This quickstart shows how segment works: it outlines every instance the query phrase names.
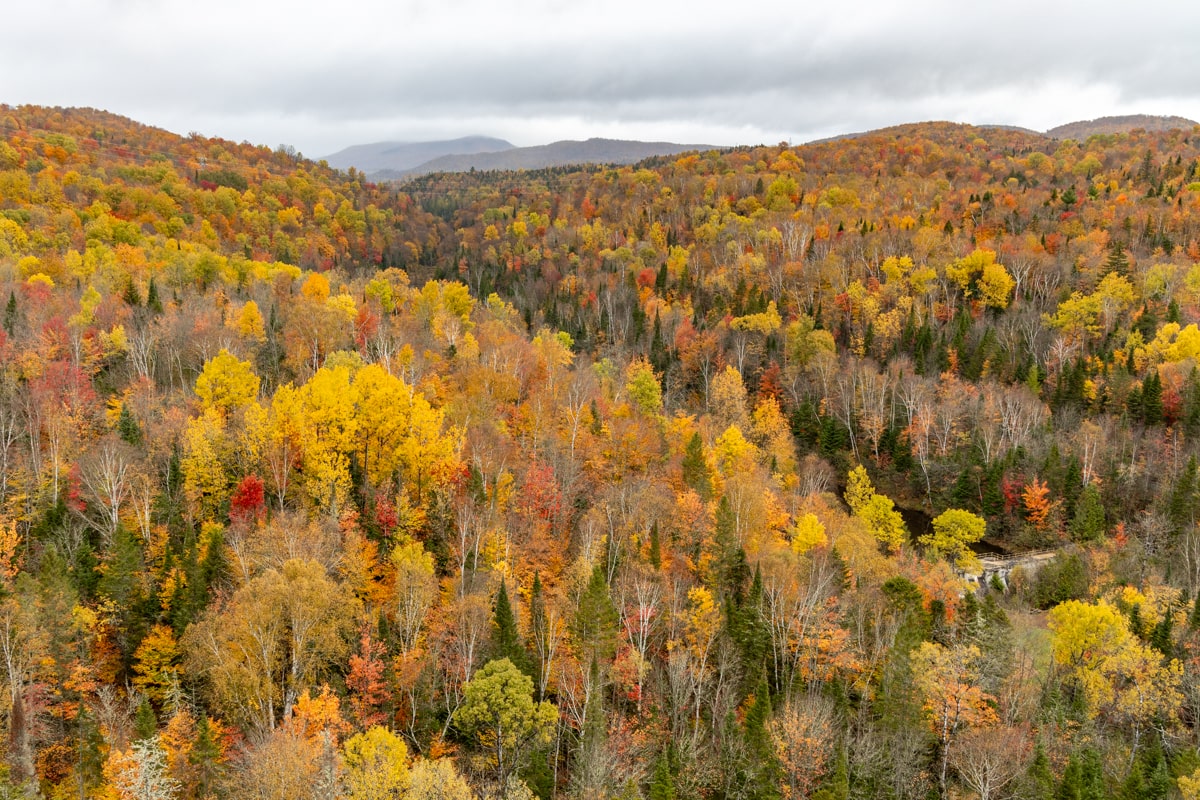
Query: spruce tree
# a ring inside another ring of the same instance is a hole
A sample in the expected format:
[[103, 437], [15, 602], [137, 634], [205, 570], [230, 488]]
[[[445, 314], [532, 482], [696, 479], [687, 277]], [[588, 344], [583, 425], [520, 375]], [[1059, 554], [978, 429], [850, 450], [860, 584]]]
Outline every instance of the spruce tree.
[[580, 597], [572, 625], [572, 633], [581, 650], [580, 659], [587, 664], [594, 660], [603, 663], [612, 659], [615, 653], [619, 617], [609, 591], [602, 565], [597, 563], [593, 569], [589, 582]]
[[1076, 505], [1075, 512], [1070, 524], [1070, 532], [1073, 539], [1078, 542], [1088, 542], [1098, 540], [1105, 533], [1105, 513], [1099, 491], [1094, 483], [1090, 483], [1083, 490]]
[[126, 304], [133, 308], [138, 308], [141, 304], [141, 299], [137, 287], [132, 278], [127, 278], [123, 293], [122, 298]]
[[120, 438], [129, 444], [136, 447], [141, 445], [142, 441], [142, 433], [139, 425], [129, 408], [128, 403], [122, 403], [117, 425], [117, 431]]
[[539, 573], [535, 571], [534, 578], [530, 593], [528, 633], [525, 646], [531, 675], [534, 681], [534, 687], [539, 702], [545, 699], [542, 693], [543, 680], [542, 669], [542, 660], [539, 655], [544, 644], [548, 630], [544, 593]]
[[163, 307], [154, 278], [152, 276], [149, 281], [147, 294], [146, 307], [155, 314], [159, 314], [163, 313]]
[[674, 786], [673, 778], [671, 773], [668, 755], [664, 752], [657, 758], [649, 787], [648, 800], [675, 800], [676, 796]]
[[19, 314], [17, 301], [14, 291], [10, 291], [10, 296], [7, 302], [4, 318], [3, 325], [5, 332], [10, 336], [14, 336]]
[[747, 781], [746, 796], [758, 800], [773, 800], [780, 796], [779, 789], [781, 770], [768, 727], [771, 716], [771, 705], [769, 689], [765, 678], [760, 680], [744, 715], [743, 730], [747, 762], [744, 767]]
[[196, 796], [201, 798], [208, 797], [221, 779], [221, 750], [216, 740], [211, 722], [207, 715], [202, 715], [196, 725], [196, 738], [191, 751], [188, 755], [188, 762], [195, 768]]
[[137, 709], [134, 722], [135, 735], [136, 739], [149, 739], [157, 733], [158, 721], [154, 711], [148, 699], [143, 697]]
[[492, 628], [492, 660], [507, 658], [516, 666], [528, 675], [531, 671], [527, 662], [526, 652], [522, 646], [516, 618], [507, 593], [506, 581], [502, 580], [495, 599]]
[[704, 452], [702, 440], [699, 433], [695, 432], [687, 443], [681, 466], [683, 482], [695, 491], [703, 501], [707, 502], [712, 496], [712, 485]]
[[660, 570], [662, 565], [661, 552], [661, 546], [658, 521], [656, 519], [652, 524], [650, 531], [648, 547], [648, 560], [650, 564], [656, 571]]
[[1055, 800], [1055, 780], [1051, 770], [1048, 757], [1040, 740], [1035, 747], [1034, 757], [1027, 771], [1024, 782], [1024, 796], [1032, 800]]
[[1152, 628], [1149, 639], [1149, 644], [1169, 659], [1174, 656], [1173, 633], [1173, 609], [1169, 608], [1163, 618]]
[[1164, 421], [1164, 411], [1162, 395], [1162, 383], [1157, 370], [1152, 370], [1150, 374], [1142, 383], [1141, 401], [1142, 419], [1147, 426], [1157, 425]]
[[1197, 491], [1197, 479], [1200, 469], [1195, 456], [1191, 456], [1172, 486], [1167, 503], [1167, 514], [1175, 534], [1181, 533], [1195, 523], [1200, 507], [1200, 496]]

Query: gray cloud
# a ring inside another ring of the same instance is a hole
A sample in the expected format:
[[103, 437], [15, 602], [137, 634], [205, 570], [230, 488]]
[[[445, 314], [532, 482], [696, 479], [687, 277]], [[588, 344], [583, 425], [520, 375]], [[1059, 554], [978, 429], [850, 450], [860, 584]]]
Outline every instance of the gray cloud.
[[509, 137], [519, 144], [601, 135], [729, 144], [807, 138], [925, 119], [1013, 123], [1041, 129], [1080, 117], [1139, 112], [1200, 116], [1200, 51], [1190, 39], [1200, 27], [1200, 9], [1162, 0], [1139, 5], [1013, 2], [986, 7], [929, 0], [850, 3], [818, 13], [795, 3], [633, 2], [586, 3], [545, 0], [508, 5], [482, 0], [395, 3], [382, 0], [287, 4], [250, 0], [221, 0], [200, 4], [169, 0], [46, 0], [9, 9], [5, 32], [0, 34], [0, 102], [97, 106], [170, 128], [274, 144], [288, 141], [313, 156], [353, 143], [390, 138], [417, 139], [483, 133]]

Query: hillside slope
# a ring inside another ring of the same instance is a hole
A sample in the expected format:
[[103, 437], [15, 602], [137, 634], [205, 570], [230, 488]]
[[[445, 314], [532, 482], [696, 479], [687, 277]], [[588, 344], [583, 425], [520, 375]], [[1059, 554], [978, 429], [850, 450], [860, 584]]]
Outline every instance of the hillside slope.
[[1156, 132], [1178, 129], [1189, 130], [1197, 125], [1195, 121], [1177, 116], [1133, 115], [1124, 116], [1108, 116], [1090, 120], [1072, 122], [1049, 129], [1045, 132], [1047, 136], [1057, 139], [1085, 139], [1090, 135], [1124, 133], [1139, 129]]

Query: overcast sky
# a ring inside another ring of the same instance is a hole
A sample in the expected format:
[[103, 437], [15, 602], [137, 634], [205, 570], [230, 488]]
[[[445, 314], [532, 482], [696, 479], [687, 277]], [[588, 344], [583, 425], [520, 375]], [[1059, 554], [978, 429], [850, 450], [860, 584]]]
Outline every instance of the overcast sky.
[[719, 145], [794, 142], [907, 122], [935, 119], [1020, 125], [1040, 130], [1074, 120], [1129, 113], [1175, 114], [1200, 120], [1200, 2], [1171, 1], [1078, 3], [860, 0], [856, 2], [689, 2], [552, 0], [328, 0], [318, 3], [253, 0], [39, 0], [6, 4], [0, 35], [0, 103], [98, 107], [185, 134], [190, 131], [273, 146], [288, 143], [313, 158], [349, 145], [384, 140], [425, 140], [484, 133], [524, 145], [597, 136]]

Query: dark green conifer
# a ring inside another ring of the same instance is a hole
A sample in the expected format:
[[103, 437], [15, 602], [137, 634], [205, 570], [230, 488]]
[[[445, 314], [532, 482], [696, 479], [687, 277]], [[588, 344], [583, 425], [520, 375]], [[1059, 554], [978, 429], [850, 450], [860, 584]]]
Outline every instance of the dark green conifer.
[[148, 699], [143, 697], [137, 709], [134, 722], [135, 735], [136, 739], [149, 739], [157, 733], [158, 721], [154, 711]]
[[1055, 781], [1044, 746], [1039, 740], [1035, 748], [1034, 758], [1031, 762], [1025, 777], [1024, 786], [1024, 796], [1032, 800], [1055, 800]]
[[649, 800], [675, 800], [676, 797], [673, 778], [670, 767], [668, 755], [664, 752], [657, 758], [649, 787], [648, 796]]
[[5, 312], [3, 326], [6, 333], [10, 336], [14, 336], [19, 314], [17, 300], [15, 296], [15, 291], [10, 291], [10, 296], [7, 302]]
[[695, 431], [686, 446], [682, 462], [682, 475], [684, 483], [695, 491], [703, 501], [707, 502], [712, 497], [712, 485], [704, 452], [703, 443], [699, 433]]
[[492, 660], [507, 658], [517, 667], [528, 674], [530, 672], [525, 651], [521, 643], [516, 617], [510, 602], [506, 586], [506, 581], [502, 580], [495, 599], [492, 627]]
[[1164, 409], [1162, 395], [1162, 383], [1157, 370], [1152, 370], [1142, 384], [1141, 402], [1143, 422], [1148, 426], [1162, 423], [1164, 418]]
[[141, 445], [142, 441], [142, 435], [140, 426], [130, 410], [128, 403], [122, 403], [117, 425], [117, 431], [120, 438], [129, 444], [136, 447]]
[[1073, 539], [1079, 542], [1088, 542], [1098, 540], [1104, 533], [1106, 528], [1105, 513], [1098, 488], [1093, 483], [1089, 483], [1083, 490], [1076, 505], [1075, 512], [1070, 524], [1070, 532]]
[[578, 607], [572, 623], [572, 632], [582, 651], [580, 659], [588, 663], [592, 661], [605, 662], [611, 660], [615, 652], [619, 618], [611, 597], [602, 565], [598, 564], [594, 567], [586, 588], [580, 597]]
[[658, 521], [656, 519], [651, 526], [648, 545], [648, 560], [650, 564], [656, 571], [661, 569], [662, 564], [661, 551], [661, 545]]
[[155, 280], [151, 277], [148, 284], [148, 288], [146, 306], [149, 310], [155, 314], [161, 314], [163, 311], [163, 306], [157, 288]]

